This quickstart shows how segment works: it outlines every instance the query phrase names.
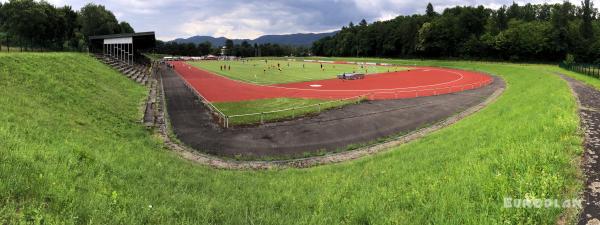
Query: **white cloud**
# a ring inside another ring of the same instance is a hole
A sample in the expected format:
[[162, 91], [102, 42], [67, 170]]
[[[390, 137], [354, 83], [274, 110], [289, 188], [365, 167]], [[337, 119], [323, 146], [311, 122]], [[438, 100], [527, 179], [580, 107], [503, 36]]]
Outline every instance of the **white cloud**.
[[[165, 40], [196, 35], [224, 36], [230, 38], [253, 38], [265, 34], [277, 34], [307, 32], [323, 32], [337, 30], [351, 21], [357, 23], [364, 18], [369, 22], [392, 19], [398, 15], [408, 15], [416, 13], [424, 13], [427, 3], [431, 2], [437, 11], [441, 12], [445, 8], [459, 5], [463, 6], [467, 5], [471, 6], [482, 5], [493, 8], [512, 4], [512, 0], [428, 0], [424, 1], [402, 0], [254, 0], [98, 0], [93, 3], [105, 5], [109, 10], [113, 11], [118, 19], [127, 21], [138, 31], [156, 31], [158, 38]], [[89, 0], [47, 0], [58, 7], [66, 4], [72, 5], [75, 10], [86, 4]], [[522, 5], [529, 2], [534, 4], [545, 3], [559, 3], [563, 0], [535, 0], [529, 1], [517, 0], [516, 2]], [[596, 7], [600, 6], [600, 0], [593, 0]], [[574, 4], [580, 4], [580, 0], [570, 0]], [[0, 0], [1, 3], [8, 0]]]
[[179, 26], [180, 32], [186, 35], [191, 36], [199, 34], [209, 34], [215, 37], [225, 37], [248, 38], [253, 38], [264, 34], [256, 29], [248, 28], [249, 27], [236, 28], [236, 26], [230, 24], [225, 21], [217, 20], [208, 20], [204, 21], [193, 21], [187, 22]]

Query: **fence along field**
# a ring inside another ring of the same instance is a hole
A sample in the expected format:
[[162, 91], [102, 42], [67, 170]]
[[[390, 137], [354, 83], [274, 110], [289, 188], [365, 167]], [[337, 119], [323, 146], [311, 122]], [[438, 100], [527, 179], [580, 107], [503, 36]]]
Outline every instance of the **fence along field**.
[[590, 64], [571, 64], [561, 63], [560, 66], [561, 67], [568, 70], [580, 73], [597, 78], [600, 78], [600, 65]]
[[[293, 99], [283, 98], [259, 100], [239, 102], [228, 102], [214, 103], [225, 115], [224, 122], [222, 125], [226, 127], [234, 125], [259, 124], [267, 122], [277, 121], [318, 114], [322, 111], [342, 107], [349, 104], [357, 104], [367, 99], [367, 97], [362, 95], [343, 99], [328, 101], [324, 101], [316, 99], [307, 99], [298, 101]], [[273, 108], [269, 107], [265, 108], [261, 103], [266, 101], [268, 103], [283, 101], [290, 101], [292, 102], [282, 106]], [[246, 108], [264, 110], [258, 112], [240, 113], [240, 110], [248, 109]], [[257, 106], [253, 106], [258, 102]], [[219, 121], [224, 121], [220, 119]]]

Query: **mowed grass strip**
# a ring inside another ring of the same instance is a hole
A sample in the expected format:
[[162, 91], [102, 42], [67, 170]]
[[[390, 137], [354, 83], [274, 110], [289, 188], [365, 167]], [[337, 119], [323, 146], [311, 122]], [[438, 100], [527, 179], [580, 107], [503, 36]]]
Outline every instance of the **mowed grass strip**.
[[344, 106], [345, 105], [358, 103], [364, 99], [356, 98], [333, 101], [329, 100], [309, 99], [287, 98], [264, 99], [258, 100], [234, 102], [225, 102], [213, 103], [219, 110], [229, 117], [229, 125], [238, 125], [255, 124], [263, 122], [267, 122], [290, 119], [305, 116], [317, 114], [322, 111]]
[[[251, 60], [229, 61], [220, 61], [208, 60], [206, 61], [192, 61], [188, 63], [196, 67], [222, 75], [232, 79], [257, 84], [266, 85], [308, 81], [330, 79], [334, 79], [338, 74], [355, 72], [368, 74], [373, 73], [379, 73], [393, 71], [401, 71], [407, 69], [400, 67], [368, 66], [336, 64], [323, 63], [323, 70], [320, 63], [280, 60]], [[222, 69], [223, 65], [227, 69]]]
[[[162, 143], [139, 123], [140, 107], [147, 90], [84, 54], [53, 53], [49, 54], [0, 54], [0, 167], [0, 224], [38, 223], [61, 224], [364, 224], [554, 224], [565, 210], [560, 208], [503, 208], [504, 197], [567, 199], [576, 197], [582, 186], [578, 165], [582, 139], [579, 133], [575, 101], [565, 82], [550, 72], [561, 70], [553, 66], [492, 65], [460, 62], [428, 62], [433, 65], [482, 70], [503, 77], [507, 82], [507, 90], [494, 104], [451, 126], [414, 142], [396, 147], [389, 152], [344, 163], [313, 168], [258, 171], [238, 171], [216, 170], [186, 161], [163, 147]], [[566, 215], [572, 219], [575, 211], [569, 210]]]

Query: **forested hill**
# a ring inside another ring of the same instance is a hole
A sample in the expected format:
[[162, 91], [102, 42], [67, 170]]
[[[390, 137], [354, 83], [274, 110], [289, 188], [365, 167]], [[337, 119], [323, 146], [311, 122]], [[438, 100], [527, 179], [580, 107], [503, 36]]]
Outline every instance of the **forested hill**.
[[[336, 32], [332, 32], [328, 33], [299, 33], [295, 34], [273, 35], [264, 35], [252, 40], [250, 39], [232, 39], [235, 44], [241, 44], [244, 40], [250, 44], [267, 44], [267, 43], [283, 45], [300, 46], [306, 46], [308, 47], [312, 45], [312, 43], [324, 37], [332, 36]], [[187, 43], [199, 44], [207, 42], [211, 43], [212, 46], [223, 46], [227, 40], [227, 38], [221, 37], [216, 38], [209, 36], [195, 36], [187, 38], [179, 38], [172, 41], [180, 44]]]
[[565, 1], [563, 4], [523, 5], [514, 4], [496, 9], [482, 7], [457, 7], [445, 9], [441, 14], [435, 12], [433, 6], [428, 4], [425, 15], [400, 16], [388, 21], [380, 21], [369, 24], [363, 20], [357, 26], [351, 23], [334, 36], [321, 39], [313, 44], [312, 51], [315, 55], [330, 56], [355, 56], [364, 57], [368, 56], [389, 57], [452, 57], [499, 60], [530, 61], [558, 61], [564, 59], [567, 54], [574, 54], [577, 61], [600, 63], [600, 21], [597, 14], [598, 11], [589, 0], [584, 0], [579, 6]]
[[89, 36], [122, 33], [131, 33], [135, 32], [132, 26], [125, 21], [118, 21], [113, 13], [102, 5], [89, 3], [82, 7], [79, 11], [75, 11], [72, 7], [67, 5], [59, 7], [53, 5], [46, 1], [22, 0], [14, 0], [10, 1], [0, 1], [0, 52], [3, 46], [17, 47], [27, 50], [76, 51], [84, 51], [87, 47], [87, 41]]

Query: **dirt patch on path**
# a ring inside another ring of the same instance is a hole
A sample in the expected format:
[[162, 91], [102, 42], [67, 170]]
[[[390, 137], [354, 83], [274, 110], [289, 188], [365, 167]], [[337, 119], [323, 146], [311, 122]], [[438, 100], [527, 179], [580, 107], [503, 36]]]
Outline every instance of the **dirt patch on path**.
[[187, 145], [201, 152], [219, 156], [245, 158], [283, 158], [302, 157], [306, 155], [313, 155], [320, 152], [333, 152], [337, 150], [345, 150], [347, 146], [361, 144], [381, 138], [404, 133], [409, 133], [424, 127], [437, 123], [482, 103], [498, 90], [504, 88], [504, 82], [496, 77], [492, 84], [479, 89], [444, 95], [408, 99], [373, 101], [323, 112], [317, 116], [289, 121], [273, 123], [254, 127], [246, 127], [223, 129], [213, 122], [208, 110], [185, 85], [179, 76], [171, 71], [163, 68], [161, 72], [168, 113], [174, 132], [178, 139]]
[[578, 101], [579, 107], [579, 113], [581, 120], [581, 126], [585, 134], [584, 151], [582, 166], [583, 171], [586, 177], [585, 183], [586, 187], [583, 194], [583, 210], [579, 218], [578, 225], [595, 224], [599, 224], [600, 214], [600, 149], [600, 92], [592, 87], [565, 75], [559, 74], [562, 78], [566, 80], [573, 91]]

